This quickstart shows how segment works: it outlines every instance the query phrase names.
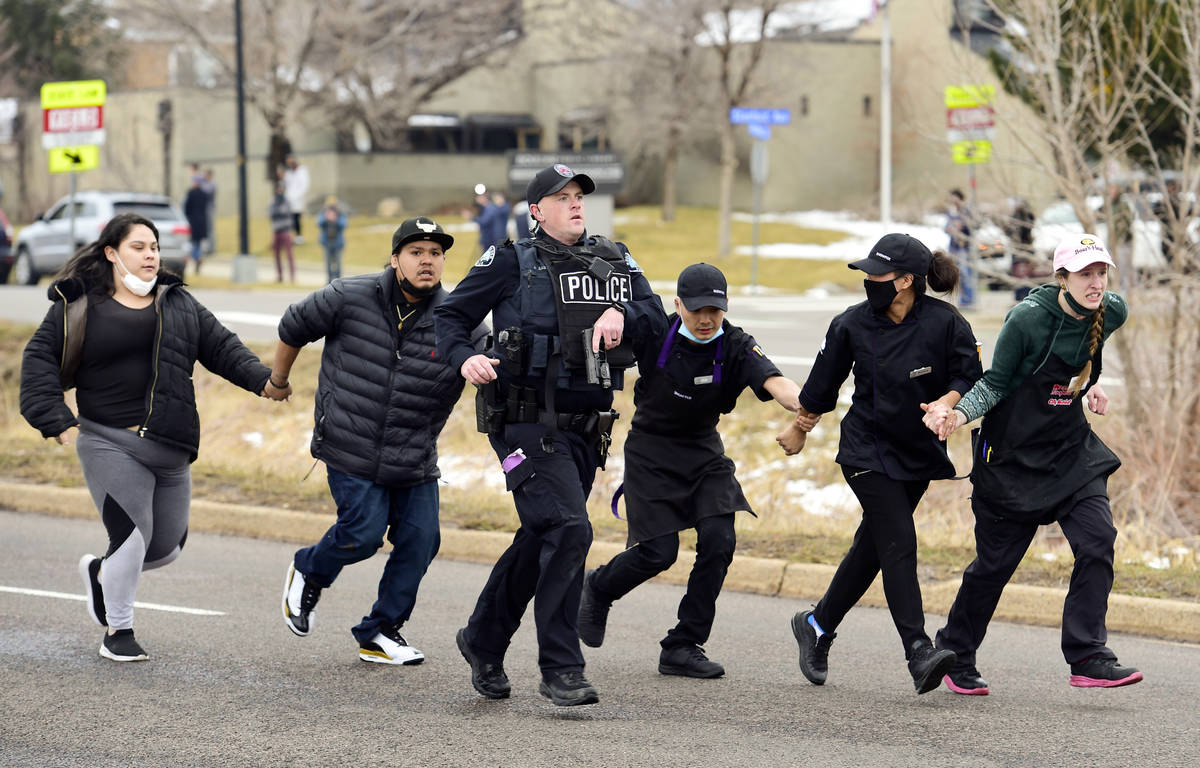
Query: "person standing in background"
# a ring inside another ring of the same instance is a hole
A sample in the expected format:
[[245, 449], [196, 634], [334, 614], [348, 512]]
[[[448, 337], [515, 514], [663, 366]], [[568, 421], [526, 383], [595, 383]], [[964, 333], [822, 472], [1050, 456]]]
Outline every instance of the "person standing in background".
[[971, 246], [973, 235], [973, 214], [967, 205], [962, 190], [955, 188], [950, 191], [947, 200], [947, 219], [944, 230], [949, 237], [948, 254], [958, 265], [960, 276], [959, 306], [964, 309], [971, 309], [975, 303], [975, 274]]
[[325, 199], [325, 205], [319, 214], [317, 219], [320, 241], [324, 251], [328, 283], [341, 276], [342, 253], [345, 246], [345, 232], [347, 224], [346, 215], [341, 211], [336, 196], [330, 195]]
[[188, 222], [190, 230], [191, 254], [194, 273], [198, 275], [200, 271], [203, 254], [203, 242], [208, 236], [209, 227], [208, 214], [209, 205], [208, 196], [203, 187], [204, 177], [198, 172], [191, 177], [191, 186], [188, 191], [183, 204], [184, 214]]
[[301, 230], [301, 222], [302, 214], [306, 207], [310, 183], [310, 178], [308, 168], [300, 163], [293, 154], [288, 154], [285, 159], [285, 168], [283, 172], [283, 180], [285, 188], [285, 194], [291, 210], [291, 227], [294, 234], [294, 244], [303, 245], [304, 241]]
[[282, 253], [286, 250], [290, 282], [295, 282], [295, 270], [292, 233], [293, 220], [293, 213], [290, 205], [285, 195], [285, 185], [281, 182], [276, 185], [276, 193], [273, 201], [268, 210], [268, 215], [270, 219], [273, 233], [272, 247], [277, 273], [277, 282], [283, 282]]
[[214, 172], [212, 168], [208, 168], [203, 171], [204, 180], [203, 187], [208, 197], [208, 220], [209, 226], [208, 237], [205, 244], [205, 254], [210, 255], [216, 252], [216, 200], [217, 186], [214, 180]]

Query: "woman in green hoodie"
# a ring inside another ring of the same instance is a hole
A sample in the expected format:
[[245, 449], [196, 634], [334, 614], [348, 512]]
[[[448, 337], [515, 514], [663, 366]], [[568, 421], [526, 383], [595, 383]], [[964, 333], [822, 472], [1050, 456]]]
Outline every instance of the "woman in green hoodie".
[[1076, 557], [1063, 612], [1062, 651], [1071, 669], [1069, 684], [1078, 687], [1117, 687], [1141, 681], [1140, 671], [1120, 664], [1106, 644], [1105, 614], [1113, 577], [1115, 530], [1107, 492], [1107, 478], [1121, 463], [1092, 431], [1081, 406], [1085, 397], [1091, 412], [1104, 416], [1109, 401], [1099, 384], [1104, 341], [1127, 320], [1128, 307], [1118, 294], [1106, 290], [1113, 261], [1098, 236], [1087, 234], [1060, 242], [1054, 254], [1055, 284], [1040, 285], [1008, 313], [997, 341], [991, 367], [952, 410], [939, 404], [926, 408], [925, 424], [943, 439], [960, 426], [988, 414], [973, 436], [972, 498], [977, 556], [967, 568], [945, 627], [937, 633], [936, 647], [955, 651], [958, 661], [944, 680], [952, 692], [982, 696], [989, 692], [975, 665], [975, 654], [1001, 595], [1040, 525], [1058, 522]]

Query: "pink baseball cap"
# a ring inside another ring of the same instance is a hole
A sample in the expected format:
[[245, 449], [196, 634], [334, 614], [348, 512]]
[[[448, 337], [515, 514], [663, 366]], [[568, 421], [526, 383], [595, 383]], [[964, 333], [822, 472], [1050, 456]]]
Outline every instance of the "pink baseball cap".
[[1072, 273], [1077, 272], [1094, 263], [1103, 263], [1115, 268], [1116, 266], [1103, 242], [1095, 234], [1084, 234], [1071, 237], [1060, 242], [1054, 252], [1053, 266], [1055, 271], [1062, 269]]

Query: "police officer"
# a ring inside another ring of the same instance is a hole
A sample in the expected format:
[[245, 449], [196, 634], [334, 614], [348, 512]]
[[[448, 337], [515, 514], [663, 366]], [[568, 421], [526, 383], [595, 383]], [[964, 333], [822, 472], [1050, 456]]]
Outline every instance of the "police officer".
[[752, 511], [737, 480], [716, 427], [721, 414], [732, 412], [742, 391], [749, 387], [760, 400], [774, 399], [787, 410], [797, 410], [799, 387], [780, 373], [751, 336], [724, 318], [728, 307], [726, 278], [718, 268], [704, 263], [687, 266], [679, 275], [674, 315], [638, 348], [639, 377], [635, 387], [635, 415], [624, 448], [625, 467], [624, 490], [630, 547], [603, 566], [586, 574], [579, 616], [580, 638], [591, 647], [602, 645], [610, 604], [672, 565], [678, 555], [680, 530], [695, 528], [697, 535], [696, 559], [678, 613], [678, 622], [662, 641], [658, 669], [661, 674], [713, 679], [724, 674], [724, 666], [707, 658], [702, 646], [712, 629], [717, 599], [735, 550], [735, 511]]
[[[538, 227], [534, 237], [488, 248], [435, 314], [439, 355], [480, 389], [477, 399], [479, 421], [497, 454], [521, 522], [512, 544], [496, 563], [466, 627], [458, 631], [457, 644], [472, 669], [472, 686], [486, 698], [506, 698], [511, 690], [502, 659], [529, 601], [533, 598], [542, 680], [538, 691], [558, 706], [594, 704], [599, 696], [583, 675], [584, 663], [576, 627], [585, 558], [593, 536], [585, 505], [597, 468], [603, 466], [615, 413], [611, 410], [613, 390], [621, 388], [623, 370], [634, 363], [631, 340], [664, 320], [663, 307], [624, 245], [585, 233], [584, 197], [596, 188], [591, 178], [560, 164], [540, 170], [529, 183], [526, 197]], [[496, 338], [494, 355], [477, 354], [470, 345], [470, 330], [492, 311]]]
[[819, 686], [826, 681], [828, 652], [837, 626], [882, 570], [885, 594], [918, 694], [937, 687], [956, 659], [952, 651], [935, 649], [924, 629], [923, 607], [917, 573], [917, 546], [913, 514], [930, 481], [955, 475], [943, 441], [922, 430], [922, 403], [949, 409], [983, 375], [977, 345], [969, 324], [951, 304], [925, 295], [926, 284], [939, 293], [953, 289], [959, 280], [958, 267], [943, 253], [932, 254], [920, 241], [905, 234], [889, 234], [880, 239], [865, 258], [848, 265], [865, 272], [866, 301], [850, 307], [832, 321], [817, 359], [800, 393], [797, 424], [811, 429], [813, 415], [834, 410], [840, 387], [852, 370], [855, 384], [851, 405], [842, 422], [837, 462], [863, 509], [862, 523], [824, 596], [813, 610], [795, 614], [791, 627], [800, 647], [800, 667], [807, 680]]

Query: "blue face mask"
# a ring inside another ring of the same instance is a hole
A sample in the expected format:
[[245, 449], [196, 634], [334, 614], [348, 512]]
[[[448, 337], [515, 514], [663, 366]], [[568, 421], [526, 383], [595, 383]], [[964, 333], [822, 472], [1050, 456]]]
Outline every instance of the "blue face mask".
[[700, 344], [705, 344], [709, 343], [723, 335], [723, 327], [718, 328], [717, 332], [707, 339], [700, 339], [690, 332], [685, 324], [681, 322], [679, 328], [678, 333], [693, 342]]

